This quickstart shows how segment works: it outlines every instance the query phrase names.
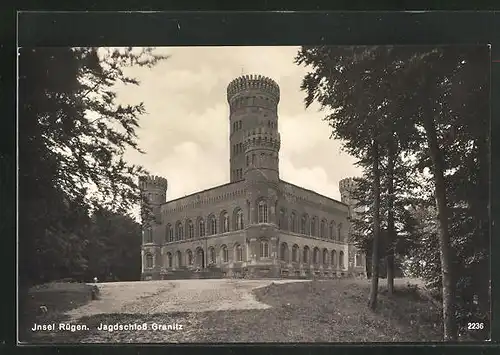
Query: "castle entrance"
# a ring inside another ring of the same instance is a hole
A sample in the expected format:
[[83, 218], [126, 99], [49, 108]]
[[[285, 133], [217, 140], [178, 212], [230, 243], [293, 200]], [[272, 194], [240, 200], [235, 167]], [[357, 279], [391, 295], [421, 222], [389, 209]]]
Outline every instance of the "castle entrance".
[[200, 268], [204, 268], [205, 266], [205, 261], [204, 252], [202, 248], [198, 248], [196, 251], [196, 266]]

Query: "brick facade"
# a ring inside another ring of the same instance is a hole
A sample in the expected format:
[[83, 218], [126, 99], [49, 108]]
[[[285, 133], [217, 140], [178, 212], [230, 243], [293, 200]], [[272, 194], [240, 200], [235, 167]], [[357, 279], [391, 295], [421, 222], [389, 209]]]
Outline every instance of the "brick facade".
[[227, 277], [311, 277], [316, 276], [329, 277], [365, 274], [364, 261], [356, 267], [355, 261], [356, 248], [348, 243], [349, 217], [352, 212], [348, 189], [352, 182], [351, 178], [340, 181], [341, 198], [349, 204], [331, 199], [279, 179], [279, 160], [280, 138], [278, 127], [277, 106], [279, 102], [279, 87], [273, 80], [260, 76], [243, 76], [232, 81], [228, 86], [227, 95], [230, 111], [230, 183], [192, 194], [179, 199], [165, 202], [167, 180], [159, 177], [144, 177], [141, 181], [141, 188], [147, 197], [156, 221], [143, 228], [142, 263], [142, 279], [161, 279], [178, 270], [203, 269], [214, 266], [222, 270]]

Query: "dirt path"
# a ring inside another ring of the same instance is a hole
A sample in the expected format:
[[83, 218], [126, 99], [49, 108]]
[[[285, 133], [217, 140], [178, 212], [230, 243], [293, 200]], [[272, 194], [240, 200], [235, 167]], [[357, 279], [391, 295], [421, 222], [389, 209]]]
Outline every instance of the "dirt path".
[[297, 282], [297, 280], [245, 280], [209, 279], [207, 280], [185, 280], [103, 283], [98, 285], [100, 292], [100, 299], [89, 303], [81, 307], [72, 310], [67, 313], [73, 321], [85, 316], [101, 314], [121, 313], [136, 314], [151, 314], [175, 312], [198, 312], [228, 310], [263, 309], [270, 308], [266, 304], [258, 302], [252, 293], [253, 289], [267, 286], [272, 282], [277, 283]]

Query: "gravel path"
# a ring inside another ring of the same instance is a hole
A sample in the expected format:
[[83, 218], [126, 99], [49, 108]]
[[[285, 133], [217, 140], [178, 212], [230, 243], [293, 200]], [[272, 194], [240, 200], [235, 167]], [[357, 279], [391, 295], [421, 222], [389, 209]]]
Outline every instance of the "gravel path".
[[74, 320], [84, 316], [90, 316], [100, 314], [118, 313], [141, 314], [150, 314], [176, 312], [198, 312], [228, 310], [263, 309], [269, 308], [268, 305], [256, 301], [252, 293], [253, 289], [268, 286], [271, 282], [278, 283], [296, 282], [300, 280], [242, 280], [220, 279], [208, 279], [204, 280], [147, 281], [137, 282], [119, 282], [98, 284], [100, 291], [100, 299], [66, 313]]

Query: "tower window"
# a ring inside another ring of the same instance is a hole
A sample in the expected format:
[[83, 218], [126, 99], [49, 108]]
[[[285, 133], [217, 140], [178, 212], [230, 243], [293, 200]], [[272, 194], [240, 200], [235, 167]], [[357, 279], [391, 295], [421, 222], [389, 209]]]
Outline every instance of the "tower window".
[[153, 242], [153, 238], [152, 229], [153, 228], [149, 227], [144, 231], [145, 237], [145, 243], [151, 243]]
[[146, 268], [153, 268], [153, 257], [150, 253], [146, 254], [145, 259], [146, 263], [145, 263]]
[[266, 241], [261, 241], [260, 246], [260, 257], [264, 258], [268, 258], [269, 256], [269, 243]]
[[239, 129], [242, 129], [242, 121], [240, 121], [242, 120], [238, 121], [239, 127]]
[[268, 214], [267, 205], [265, 201], [260, 201], [258, 205], [258, 223], [268, 223]]
[[246, 159], [246, 166], [248, 167], [250, 162], [250, 158], [247, 154]]

